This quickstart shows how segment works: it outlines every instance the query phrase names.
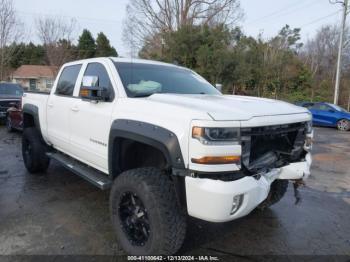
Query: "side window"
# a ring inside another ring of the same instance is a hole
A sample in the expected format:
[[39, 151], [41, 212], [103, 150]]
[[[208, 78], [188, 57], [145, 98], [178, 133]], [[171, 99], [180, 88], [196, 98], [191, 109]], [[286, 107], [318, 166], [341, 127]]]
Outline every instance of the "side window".
[[320, 110], [324, 111], [328, 111], [330, 108], [330, 107], [324, 104], [317, 104], [315, 105], [314, 105], [312, 109]]
[[71, 65], [73, 66], [68, 66], [64, 68], [62, 72], [58, 81], [57, 86], [55, 93], [55, 94], [68, 96], [72, 96], [73, 94], [76, 81], [81, 68], [81, 65]]
[[111, 95], [111, 99], [109, 100], [113, 100], [114, 96], [113, 88], [107, 71], [103, 64], [97, 63], [89, 63], [84, 74], [84, 76], [96, 76], [98, 77], [98, 81], [97, 86], [99, 87], [103, 87], [108, 89]]

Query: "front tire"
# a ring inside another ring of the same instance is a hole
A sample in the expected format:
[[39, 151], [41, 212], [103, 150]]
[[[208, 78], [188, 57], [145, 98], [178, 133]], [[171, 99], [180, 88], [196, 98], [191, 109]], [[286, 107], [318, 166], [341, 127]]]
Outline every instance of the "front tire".
[[270, 191], [267, 197], [258, 207], [259, 209], [263, 210], [275, 204], [281, 200], [285, 194], [287, 190], [289, 182], [288, 180], [276, 180], [271, 184], [270, 189]]
[[110, 208], [112, 223], [117, 235], [118, 242], [125, 252], [132, 255], [171, 255], [177, 252], [181, 246], [184, 240], [186, 231], [186, 215], [181, 209], [177, 200], [174, 186], [169, 177], [160, 170], [155, 168], [141, 168], [127, 171], [118, 176], [113, 185], [110, 196]]
[[10, 116], [7, 116], [6, 121], [6, 128], [9, 133], [13, 132], [14, 130], [12, 126], [12, 122]]
[[28, 171], [33, 174], [42, 173], [46, 171], [49, 165], [50, 161], [49, 157], [46, 154], [47, 150], [47, 146], [42, 139], [40, 134], [36, 128], [32, 127], [30, 128], [26, 128], [23, 133], [22, 140], [22, 154], [25, 166]]
[[350, 127], [350, 123], [349, 121], [345, 119], [342, 119], [338, 121], [337, 124], [337, 129], [341, 131], [349, 131]]

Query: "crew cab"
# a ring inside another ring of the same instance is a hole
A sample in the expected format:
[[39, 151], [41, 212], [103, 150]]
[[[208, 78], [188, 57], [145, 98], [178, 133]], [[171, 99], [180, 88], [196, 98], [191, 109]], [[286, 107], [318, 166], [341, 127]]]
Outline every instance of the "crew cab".
[[112, 223], [120, 245], [128, 254], [174, 254], [181, 246], [185, 236], [187, 215], [214, 223], [230, 221], [246, 215], [258, 207], [267, 207], [279, 201], [287, 190], [289, 180], [298, 181], [306, 179], [310, 174], [312, 138], [311, 114], [307, 109], [284, 102], [269, 99], [228, 95], [223, 95], [202, 77], [193, 71], [176, 65], [146, 60], [119, 58], [96, 58], [68, 63], [61, 68], [50, 94], [25, 93], [23, 100], [24, 131], [22, 145], [24, 163], [29, 173], [45, 174], [51, 159], [56, 160], [73, 172], [104, 190], [110, 188], [110, 210]]

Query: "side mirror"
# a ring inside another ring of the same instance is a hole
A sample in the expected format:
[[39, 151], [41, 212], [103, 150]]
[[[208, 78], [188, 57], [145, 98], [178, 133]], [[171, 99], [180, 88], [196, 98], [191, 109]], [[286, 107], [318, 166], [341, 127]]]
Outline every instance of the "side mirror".
[[224, 85], [220, 84], [216, 83], [218, 84], [215, 84], [216, 89], [221, 92], [222, 92], [222, 86]]
[[82, 81], [82, 85], [80, 89], [80, 97], [87, 100], [96, 101], [107, 101], [109, 98], [109, 92], [107, 88], [98, 86], [99, 82], [99, 80], [98, 76], [84, 76]]
[[328, 112], [335, 113], [335, 110], [331, 109], [329, 109]]

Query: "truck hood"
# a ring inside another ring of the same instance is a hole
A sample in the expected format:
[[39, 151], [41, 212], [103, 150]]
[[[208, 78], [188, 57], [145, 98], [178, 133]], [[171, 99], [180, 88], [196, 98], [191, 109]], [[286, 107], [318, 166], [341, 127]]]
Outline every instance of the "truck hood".
[[210, 115], [213, 120], [221, 121], [238, 120], [248, 120], [254, 117], [284, 115], [308, 113], [307, 109], [281, 101], [269, 99], [252, 97], [228, 95], [196, 95], [166, 94], [154, 94], [146, 99], [154, 102], [170, 104], [177, 106], [186, 107], [193, 110], [203, 111]]

